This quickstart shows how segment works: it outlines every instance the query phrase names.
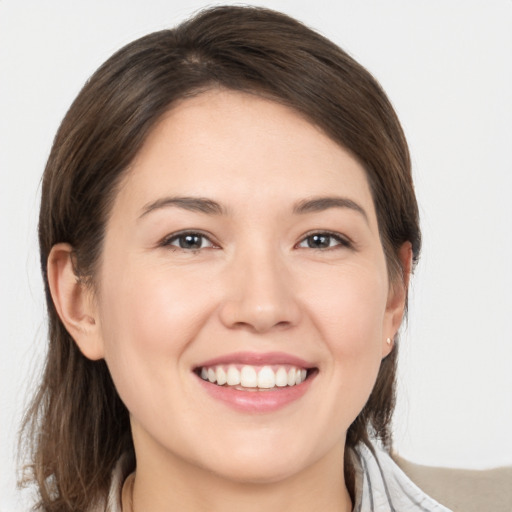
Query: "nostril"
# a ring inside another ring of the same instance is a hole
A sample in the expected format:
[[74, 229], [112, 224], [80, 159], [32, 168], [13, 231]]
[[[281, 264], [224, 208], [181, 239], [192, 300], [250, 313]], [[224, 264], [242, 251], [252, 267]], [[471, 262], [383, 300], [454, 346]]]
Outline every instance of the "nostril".
[[290, 327], [292, 325], [290, 321], [280, 321], [275, 324], [275, 327], [286, 328]]

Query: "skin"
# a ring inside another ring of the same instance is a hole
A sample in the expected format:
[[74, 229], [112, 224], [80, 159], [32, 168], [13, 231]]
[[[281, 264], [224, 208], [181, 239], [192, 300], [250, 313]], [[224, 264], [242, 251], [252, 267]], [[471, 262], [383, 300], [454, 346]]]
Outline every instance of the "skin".
[[[381, 360], [393, 349], [385, 340], [394, 336], [402, 320], [406, 283], [390, 283], [371, 194], [363, 168], [352, 155], [291, 109], [253, 95], [221, 90], [208, 92], [176, 104], [156, 126], [131, 166], [116, 197], [108, 223], [96, 290], [85, 289], [73, 276], [69, 245], [55, 245], [49, 260], [49, 281], [58, 312], [83, 353], [91, 359], [105, 358], [117, 388], [130, 413], [137, 463], [134, 491], [134, 510], [231, 511], [352, 510], [343, 478], [343, 461], [346, 430], [365, 404], [375, 381]], [[305, 359], [319, 370], [305, 396], [272, 413], [239, 412], [206, 394], [192, 369], [206, 360], [241, 350], [258, 353], [280, 351]], [[220, 204], [225, 213], [206, 213], [160, 202], [178, 196], [207, 198]], [[352, 201], [352, 207], [340, 206], [294, 214], [294, 207], [302, 201], [334, 195]], [[186, 229], [205, 234], [198, 249], [181, 248], [175, 234]], [[312, 233], [334, 233], [324, 248], [310, 247]], [[400, 254], [405, 271], [410, 268], [410, 247], [404, 246]]]

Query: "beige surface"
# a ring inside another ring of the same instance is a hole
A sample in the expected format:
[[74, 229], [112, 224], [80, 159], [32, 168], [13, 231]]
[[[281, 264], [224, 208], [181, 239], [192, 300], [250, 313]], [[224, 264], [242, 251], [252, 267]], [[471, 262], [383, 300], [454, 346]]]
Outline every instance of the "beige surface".
[[455, 512], [512, 512], [512, 466], [480, 471], [472, 470], [431, 467], [414, 464], [394, 455], [394, 459], [411, 480], [426, 493]]

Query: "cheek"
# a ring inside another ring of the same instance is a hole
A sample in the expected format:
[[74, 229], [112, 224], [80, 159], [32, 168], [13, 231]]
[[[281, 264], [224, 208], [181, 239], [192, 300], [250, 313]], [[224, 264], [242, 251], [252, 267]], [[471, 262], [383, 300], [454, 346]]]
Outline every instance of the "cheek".
[[147, 352], [169, 350], [174, 352], [187, 343], [199, 326], [206, 310], [205, 294], [198, 293], [193, 280], [170, 275], [164, 270], [153, 269], [135, 264], [120, 265], [122, 270], [111, 272], [105, 284], [101, 298], [101, 309], [102, 325], [107, 345], [115, 346], [120, 344], [121, 348]]
[[337, 280], [326, 282], [321, 286], [321, 282], [317, 281], [316, 293], [310, 297], [311, 310], [316, 325], [316, 329], [320, 331], [332, 363], [326, 370], [336, 392], [332, 395], [335, 401], [331, 405], [342, 417], [341, 423], [351, 423], [368, 398], [377, 377], [382, 357], [383, 329], [387, 298], [387, 279], [379, 272], [358, 272], [354, 271], [339, 275]]
[[138, 411], [138, 397], [145, 397], [150, 402], [144, 405], [158, 413], [159, 406], [151, 404], [152, 397], [158, 397], [158, 389], [170, 389], [182, 369], [179, 365], [182, 355], [204, 324], [208, 309], [205, 294], [199, 294], [192, 284], [194, 280], [170, 278], [169, 273], [127, 262], [114, 268], [105, 267], [102, 292], [100, 296], [101, 327], [105, 349], [105, 358], [118, 392], [130, 411]]
[[380, 347], [387, 301], [387, 279], [383, 277], [382, 272], [354, 268], [337, 273], [332, 273], [328, 279], [322, 280], [317, 280], [314, 292], [309, 294], [308, 300], [317, 327], [329, 341], [328, 345], [335, 354], [340, 350], [347, 356], [362, 354], [376, 346]]

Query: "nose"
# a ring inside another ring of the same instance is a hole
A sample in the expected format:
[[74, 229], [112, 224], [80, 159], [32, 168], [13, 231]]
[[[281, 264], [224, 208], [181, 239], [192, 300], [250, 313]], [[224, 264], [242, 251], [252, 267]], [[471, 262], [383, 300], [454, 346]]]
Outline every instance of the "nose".
[[275, 329], [286, 329], [298, 324], [301, 314], [294, 284], [294, 280], [290, 271], [279, 257], [268, 250], [241, 254], [234, 258], [226, 275], [226, 293], [220, 309], [220, 318], [224, 325], [229, 328], [247, 329], [253, 332], [262, 333]]

